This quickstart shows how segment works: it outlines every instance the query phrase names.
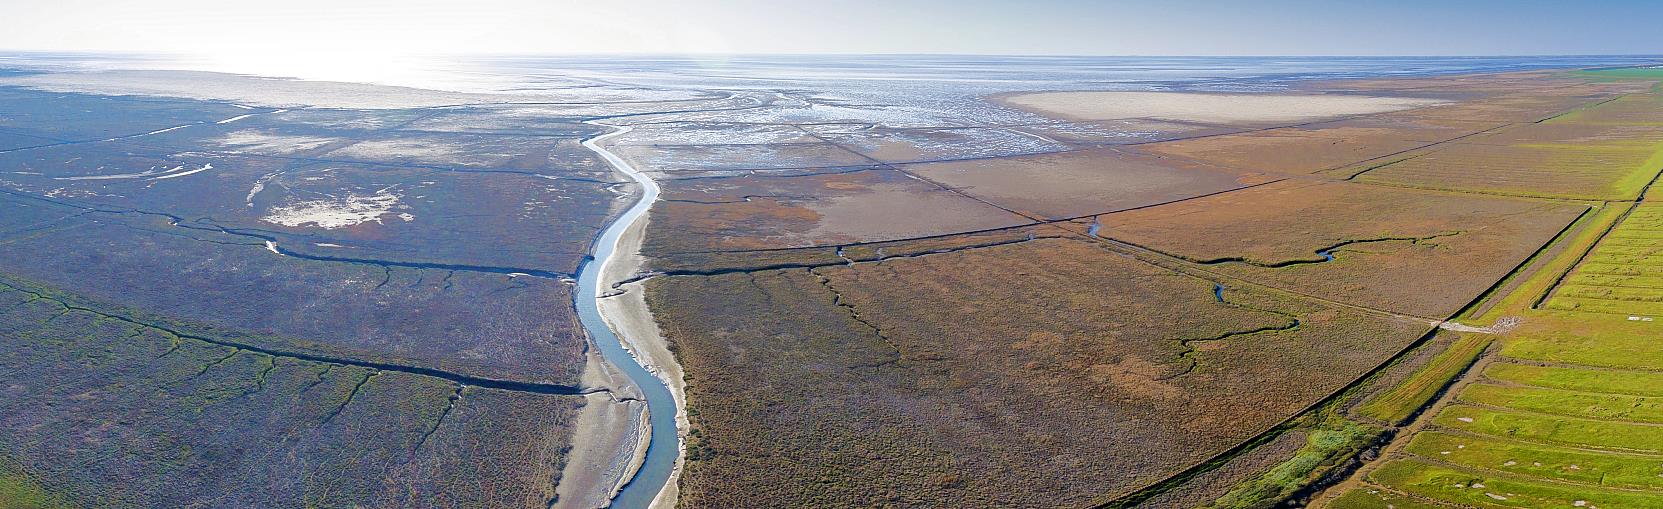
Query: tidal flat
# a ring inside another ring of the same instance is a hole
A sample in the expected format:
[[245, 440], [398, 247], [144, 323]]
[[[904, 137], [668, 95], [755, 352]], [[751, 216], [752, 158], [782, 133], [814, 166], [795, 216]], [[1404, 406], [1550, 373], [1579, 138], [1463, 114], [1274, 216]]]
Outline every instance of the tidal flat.
[[[428, 83], [341, 83], [182, 71], [28, 67], [0, 77], [0, 458], [0, 493], [62, 507], [964, 507], [1266, 507], [1288, 501], [1346, 507], [1552, 500], [1584, 487], [1619, 504], [1657, 496], [1642, 466], [1653, 458], [1654, 394], [1641, 394], [1653, 348], [1632, 344], [1654, 325], [1655, 191], [1663, 143], [1657, 75], [1589, 69], [1642, 62], [1539, 59], [1434, 60], [1446, 71], [1401, 73], [1421, 60], [1266, 62], [1252, 59], [1190, 60], [998, 59], [972, 79], [950, 65], [904, 57], [742, 58], [712, 79], [707, 62], [641, 61], [649, 74], [586, 59], [460, 64]], [[1620, 470], [1607, 487], [1576, 471], [1486, 464], [1519, 453]], [[1511, 492], [1451, 487], [1472, 474]], [[1618, 373], [1620, 388], [1590, 390], [1594, 373]], [[1580, 461], [1587, 448], [1639, 458]], [[1104, 70], [1130, 61], [1162, 72]], [[1540, 416], [1576, 421], [1553, 429]]]

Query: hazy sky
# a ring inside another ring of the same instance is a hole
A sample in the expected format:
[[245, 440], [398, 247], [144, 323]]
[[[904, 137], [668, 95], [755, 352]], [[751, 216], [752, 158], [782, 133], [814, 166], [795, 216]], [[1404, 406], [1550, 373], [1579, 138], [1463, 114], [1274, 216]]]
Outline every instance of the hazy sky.
[[1381, 55], [1663, 54], [1656, 28], [1663, 15], [1663, 1], [1298, 1], [1150, 1], [826, 0], [811, 2], [783, 0], [662, 1], [658, 0], [280, 0], [13, 0], [0, 10], [0, 50], [114, 50], [192, 53], [226, 56], [332, 57], [419, 53], [889, 53], [1152, 55]]

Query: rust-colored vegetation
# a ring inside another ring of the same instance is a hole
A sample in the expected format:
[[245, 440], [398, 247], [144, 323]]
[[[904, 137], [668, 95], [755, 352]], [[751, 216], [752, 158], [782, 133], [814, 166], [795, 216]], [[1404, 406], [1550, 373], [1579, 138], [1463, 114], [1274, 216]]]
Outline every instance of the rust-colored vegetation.
[[1264, 176], [1246, 172], [1223, 170], [1198, 164], [1185, 164], [1117, 150], [1082, 150], [1067, 153], [905, 165], [905, 170], [968, 195], [1037, 219], [1061, 219], [1144, 206], [1206, 194], [1226, 191], [1269, 180]]
[[1100, 234], [1211, 266], [1214, 270], [1347, 302], [1428, 317], [1448, 316], [1483, 292], [1584, 212], [1584, 206], [1511, 199], [1430, 193], [1337, 182], [1285, 181], [1245, 190], [1135, 211], [1099, 216]]
[[[649, 299], [687, 372], [694, 429], [682, 503], [694, 507], [809, 505], [955, 504], [1047, 506], [1101, 501], [1190, 466], [1292, 415], [1387, 358], [1416, 337], [1425, 324], [1320, 305], [1251, 287], [1216, 289], [1214, 283], [1131, 260], [1086, 240], [1041, 239], [991, 247], [826, 267], [662, 278], [649, 282]], [[1012, 463], [1035, 466], [1013, 472]]]
[[653, 208], [644, 252], [655, 257], [692, 252], [798, 247], [881, 241], [1015, 226], [1033, 222], [1020, 216], [888, 168], [864, 171], [810, 176], [746, 176], [669, 182], [662, 202]]
[[1436, 149], [1375, 167], [1358, 176], [1359, 180], [1409, 186], [1513, 195], [1606, 200], [1635, 199], [1663, 166], [1663, 123], [1655, 119], [1661, 99], [1658, 94], [1636, 94], [1621, 97], [1539, 123], [1521, 124], [1442, 145]]

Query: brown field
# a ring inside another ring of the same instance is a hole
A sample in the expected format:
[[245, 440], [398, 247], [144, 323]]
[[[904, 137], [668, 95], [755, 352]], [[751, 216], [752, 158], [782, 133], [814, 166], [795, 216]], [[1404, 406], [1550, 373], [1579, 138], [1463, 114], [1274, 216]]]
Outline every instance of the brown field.
[[[1204, 198], [1099, 217], [1102, 226], [1099, 235], [1136, 244], [1204, 264], [1232, 275], [1355, 304], [1430, 317], [1447, 316], [1488, 288], [1583, 212], [1586, 207], [1511, 199], [1440, 194], [1336, 182], [1287, 181]], [[1332, 251], [1333, 261], [1326, 261], [1318, 251]]]
[[[1431, 322], [1452, 316], [1489, 291], [1590, 209], [1588, 204], [1535, 197], [1631, 197], [1648, 181], [1657, 128], [1644, 122], [1648, 104], [1631, 99], [1645, 89], [1624, 83], [1593, 83], [1546, 72], [1349, 83], [1365, 95], [1431, 99], [1388, 111], [1272, 112], [1258, 107], [1206, 119], [1181, 111], [1100, 111], [1014, 128], [1037, 137], [1026, 140], [989, 127], [903, 128], [834, 124], [803, 129], [872, 160], [872, 164], [738, 172], [668, 182], [644, 250], [661, 276], [647, 281], [647, 300], [686, 372], [692, 432], [679, 500], [688, 507], [781, 506], [1083, 506], [1106, 503], [1159, 507], [1261, 507], [1344, 469], [1471, 358], [1442, 355], [1449, 342], [1434, 337], [1406, 357], [1394, 355], [1425, 338]], [[740, 137], [781, 151], [817, 145], [770, 128]], [[1388, 420], [1349, 413], [1384, 394], [1404, 394]], [[1425, 182], [1388, 181], [1415, 164], [1426, 166]], [[1466, 354], [1479, 355], [1489, 337], [1474, 336]], [[976, 205], [960, 209], [916, 197]], [[1188, 95], [1190, 102], [1230, 98]]]
[[[1149, 144], [1143, 148], [1149, 151], [1237, 169], [1275, 173], [1302, 174], [1353, 168], [1367, 169], [1420, 155], [1428, 146], [1460, 140], [1448, 146], [1469, 146], [1467, 138], [1517, 124], [1511, 131], [1524, 132], [1540, 127], [1532, 122], [1617, 97], [1618, 90], [1574, 88], [1533, 90], [1527, 93], [1475, 98], [1437, 106], [1286, 127]], [[1470, 174], [1451, 172], [1450, 168], [1465, 168], [1494, 155], [1486, 153], [1471, 160], [1452, 161], [1428, 160], [1431, 169], [1442, 172], [1432, 179]], [[1574, 143], [1575, 137], [1548, 137], [1543, 142]], [[1494, 177], [1479, 173], [1474, 180]]]
[[1647, 123], [1642, 116], [1630, 121], [1619, 121], [1635, 109], [1635, 101], [1659, 101], [1654, 96], [1631, 96], [1601, 104], [1538, 124], [1522, 124], [1439, 146], [1432, 150], [1367, 170], [1357, 178], [1362, 181], [1418, 187], [1472, 191], [1498, 194], [1585, 199], [1634, 199], [1657, 174], [1659, 164], [1663, 164], [1663, 124]]
[[1363, 161], [1424, 146], [1429, 142], [1409, 138], [1405, 133], [1387, 129], [1340, 127], [1322, 129], [1286, 128], [1153, 144], [1145, 147], [1149, 152], [1192, 159], [1226, 167], [1260, 172], [1302, 174], [1351, 165]]
[[1100, 149], [993, 159], [904, 165], [904, 170], [972, 196], [1031, 217], [1050, 219], [1063, 219], [1159, 203], [1238, 188], [1266, 181], [1266, 177], [1240, 172], [1222, 171], [1200, 165], [1188, 165], [1111, 149]]
[[1135, 262], [1082, 240], [1042, 240], [854, 265], [656, 279], [649, 283], [649, 302], [687, 371], [694, 435], [681, 489], [687, 507], [931, 505], [1055, 506], [1100, 502], [1200, 461], [1288, 417], [1380, 362], [1415, 338], [1425, 325], [1314, 305], [1247, 288], [1228, 288], [1223, 303], [1213, 297], [1213, 283]]
[[[1462, 178], [1508, 183], [1480, 165], [1452, 165], [1436, 158], [1468, 147], [1555, 151], [1555, 178], [1537, 185], [1579, 198], [1577, 163], [1591, 168], [1648, 149], [1656, 127], [1633, 121], [1644, 107], [1618, 95], [1644, 91], [1629, 84], [1595, 84], [1546, 72], [1353, 83], [1366, 95], [1431, 99], [1415, 108], [1369, 113], [1247, 111], [1233, 117], [1202, 119], [1178, 110], [1132, 119], [1101, 112], [1016, 128], [1039, 137], [1028, 141], [983, 128], [883, 128], [840, 123], [803, 129], [874, 160], [869, 166], [829, 166], [730, 173], [667, 182], [643, 250], [659, 275], [646, 283], [648, 302], [686, 372], [692, 426], [679, 500], [687, 507], [784, 506], [1086, 506], [1107, 503], [1154, 507], [1260, 507], [1345, 468], [1391, 426], [1347, 412], [1407, 384], [1403, 415], [1436, 390], [1455, 362], [1435, 362], [1449, 343], [1436, 337], [1400, 359], [1403, 347], [1422, 343], [1432, 322], [1452, 316], [1489, 291], [1589, 209], [1587, 205], [1462, 186]], [[1441, 185], [1382, 181], [1375, 174], [1423, 158]], [[814, 145], [770, 128], [740, 138], [784, 150]], [[1587, 181], [1629, 190], [1641, 172], [1597, 174]], [[919, 196], [977, 205], [958, 209]], [[969, 153], [941, 150], [970, 142]]]
[[1153, 92], [1085, 91], [1081, 92], [1047, 92], [1006, 95], [996, 98], [1003, 103], [1045, 115], [1069, 120], [1092, 121], [1141, 118], [1218, 124], [1246, 125], [1286, 123], [1401, 110], [1430, 106], [1442, 101], [1402, 97], [1373, 97], [1357, 95], [1291, 94], [1244, 94]]
[[1641, 81], [1617, 81], [1595, 82], [1552, 71], [1523, 72], [1435, 77], [1419, 77], [1307, 82], [1302, 88], [1325, 91], [1376, 94], [1397, 94], [1447, 99], [1450, 103], [1418, 109], [1406, 114], [1430, 118], [1464, 121], [1517, 122], [1532, 122], [1553, 116], [1577, 107], [1616, 97], [1621, 94], [1645, 92], [1651, 84]]
[[1033, 221], [892, 170], [874, 170], [839, 174], [789, 177], [755, 176], [685, 180], [666, 183], [662, 201], [653, 208], [644, 252], [653, 257], [685, 252], [813, 246], [877, 241], [1015, 226]]
[[1186, 158], [1226, 167], [1283, 174], [1305, 174], [1345, 167], [1417, 149], [1429, 145], [1495, 128], [1503, 124], [1495, 122], [1448, 120], [1425, 117], [1414, 110], [1236, 134], [1198, 138], [1150, 144], [1141, 147], [1149, 152]]
[[1615, 97], [1616, 91], [1601, 87], [1588, 86], [1583, 88], [1573, 88], [1539, 89], [1493, 96], [1482, 99], [1426, 108], [1414, 112], [1428, 118], [1452, 120], [1516, 123], [1535, 122], [1558, 115], [1573, 109]]
[[[571, 280], [597, 232], [639, 190], [580, 143], [609, 129], [586, 118], [635, 126], [607, 144], [663, 185], [641, 239], [642, 279], [606, 316], [659, 337], [628, 337], [643, 352], [672, 349], [686, 382], [686, 462], [673, 491], [682, 507], [1199, 507], [1249, 509], [1302, 504], [1312, 488], [1339, 481], [1356, 507], [1431, 507], [1429, 499], [1492, 507], [1476, 476], [1521, 507], [1573, 506], [1567, 486], [1597, 495], [1601, 507], [1654, 506], [1663, 422], [1653, 318], [1663, 317], [1662, 211], [1638, 201], [1663, 166], [1663, 96], [1651, 82], [1548, 71], [1298, 83], [1287, 93], [1043, 92], [991, 96], [992, 103], [930, 113], [924, 103], [888, 106], [801, 92], [664, 93], [665, 101], [269, 111], [208, 102], [129, 100], [0, 88], [1, 125], [0, 298], [0, 501], [16, 484], [89, 506], [540, 506], [601, 501], [631, 435], [583, 406], [634, 398], [627, 387], [613, 394], [573, 313]], [[1543, 455], [1546, 466], [1505, 461], [1517, 454]], [[1543, 247], [1572, 224], [1571, 242]]]
[[1652, 125], [1663, 124], [1663, 95], [1654, 93], [1648, 94], [1636, 94], [1615, 99], [1598, 107], [1570, 113], [1556, 120], [1571, 122], [1595, 124], [1643, 124]]

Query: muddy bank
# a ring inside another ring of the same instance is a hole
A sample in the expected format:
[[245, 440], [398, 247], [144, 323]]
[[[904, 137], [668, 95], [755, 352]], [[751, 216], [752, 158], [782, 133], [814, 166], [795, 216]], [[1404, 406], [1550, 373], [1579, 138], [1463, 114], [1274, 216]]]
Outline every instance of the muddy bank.
[[586, 394], [586, 403], [574, 423], [571, 449], [556, 492], [558, 499], [552, 507], [559, 509], [579, 509], [605, 507], [636, 470], [647, 434], [644, 403], [634, 384], [614, 367], [604, 361], [596, 351], [591, 349], [582, 379], [585, 388], [606, 388], [610, 391]]
[[[678, 449], [684, 445], [689, 426], [686, 414], [685, 384], [682, 369], [669, 349], [645, 301], [643, 288], [640, 282], [618, 285], [617, 283], [635, 278], [644, 266], [644, 259], [640, 256], [639, 251], [648, 220], [644, 215], [622, 233], [612, 260], [600, 276], [609, 292], [598, 303], [600, 313], [610, 327], [622, 338], [624, 345], [644, 368], [665, 382], [675, 402]], [[652, 507], [674, 507], [677, 497], [676, 485], [681, 470], [683, 458], [678, 450], [677, 459], [663, 490], [653, 501]]]

